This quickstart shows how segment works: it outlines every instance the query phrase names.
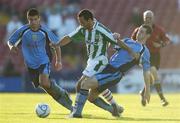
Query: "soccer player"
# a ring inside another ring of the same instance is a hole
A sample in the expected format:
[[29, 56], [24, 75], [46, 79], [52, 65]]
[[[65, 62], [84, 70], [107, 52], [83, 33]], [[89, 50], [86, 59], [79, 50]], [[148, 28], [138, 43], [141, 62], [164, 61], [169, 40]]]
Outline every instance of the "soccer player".
[[[84, 71], [83, 70], [83, 75], [80, 79], [77, 84], [77, 92], [79, 92], [80, 85], [83, 80], [91, 77], [98, 73], [108, 64], [107, 51], [107, 50], [109, 43], [116, 45], [117, 43], [113, 36], [112, 32], [108, 29], [102, 24], [96, 20], [95, 20], [93, 15], [92, 12], [86, 9], [82, 9], [78, 14], [78, 17], [77, 17], [80, 24], [80, 26], [73, 32], [64, 37], [63, 38], [60, 42], [60, 45], [63, 46], [67, 44], [72, 41], [85, 41], [87, 49], [88, 57], [87, 65]], [[116, 104], [116, 106], [118, 106], [113, 98], [111, 91], [108, 89], [107, 89], [102, 94], [110, 104]], [[120, 42], [120, 46], [128, 51], [132, 56], [137, 57], [138, 55], [132, 52], [130, 48], [129, 48], [122, 42]], [[95, 102], [94, 103], [96, 106]]]
[[[154, 78], [154, 84], [153, 84], [162, 102], [162, 106], [167, 106], [168, 104], [168, 103], [163, 94], [161, 85], [160, 80], [160, 78], [158, 76], [158, 72], [160, 65], [160, 49], [169, 44], [170, 42], [169, 38], [166, 35], [162, 28], [158, 25], [154, 24], [154, 13], [152, 11], [148, 10], [144, 12], [143, 16], [144, 24], [146, 24], [150, 26], [153, 30], [152, 34], [151, 35], [148, 39], [146, 43], [147, 46], [150, 52], [151, 71], [151, 72]], [[144, 102], [143, 92], [144, 94], [144, 89], [140, 92], [141, 98], [141, 102], [144, 107], [146, 104], [145, 100]], [[136, 40], [136, 35], [138, 31], [139, 28], [136, 28], [132, 34], [132, 39]]]
[[[142, 25], [139, 29], [137, 33], [137, 38], [138, 42], [133, 41], [132, 39], [128, 38], [123, 39], [122, 41], [127, 45], [135, 52], [140, 54], [140, 56], [138, 60], [133, 58], [127, 51], [121, 48], [118, 48], [118, 50], [111, 58], [108, 65], [101, 71], [103, 72], [98, 73], [92, 78], [88, 78], [82, 81], [81, 84], [81, 88], [79, 93], [78, 93], [76, 97], [75, 108], [74, 106], [73, 111], [70, 115], [70, 117], [82, 117], [82, 111], [85, 103], [89, 95], [89, 101], [95, 103], [93, 102], [98, 102], [99, 107], [103, 108], [103, 109], [108, 111], [113, 114], [114, 110], [113, 105], [108, 105], [102, 98], [98, 97], [99, 93], [108, 88], [114, 85], [119, 82], [120, 82], [121, 79], [126, 73], [128, 71], [136, 65], [137, 65], [141, 64], [143, 68], [144, 80], [145, 84], [144, 99], [145, 101], [149, 102], [150, 98], [150, 79], [151, 75], [150, 70], [150, 63], [149, 58], [150, 60], [150, 54], [148, 48], [144, 45], [147, 39], [150, 35], [152, 31], [150, 27], [146, 25]], [[89, 94], [89, 89], [91, 89]]]
[[[56, 45], [59, 41], [57, 37], [48, 29], [40, 24], [40, 15], [37, 9], [33, 8], [32, 8], [27, 11], [27, 16], [28, 24], [24, 25], [20, 28], [15, 31], [9, 39], [8, 44], [9, 47], [12, 52], [16, 52], [17, 50], [17, 46], [21, 44], [21, 47], [25, 63], [28, 69], [29, 75], [35, 87], [41, 87], [59, 103], [69, 110], [72, 111], [73, 107], [72, 106], [72, 101], [69, 96], [66, 90], [57, 85], [55, 81], [51, 79], [50, 78], [49, 73], [50, 75], [50, 68], [52, 57], [51, 47], [49, 45], [50, 42]], [[60, 47], [56, 47], [54, 52], [55, 52], [56, 59], [55, 66], [56, 70], [60, 70], [62, 66], [61, 65], [61, 52]]]

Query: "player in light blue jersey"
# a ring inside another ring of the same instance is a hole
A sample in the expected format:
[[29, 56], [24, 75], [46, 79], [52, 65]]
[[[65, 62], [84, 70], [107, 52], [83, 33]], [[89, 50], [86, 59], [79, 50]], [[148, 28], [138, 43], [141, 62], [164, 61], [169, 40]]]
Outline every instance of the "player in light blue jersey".
[[[50, 78], [50, 67], [53, 53], [51, 52], [53, 48], [49, 46], [50, 42], [54, 44], [58, 44], [59, 40], [55, 34], [45, 27], [41, 25], [40, 24], [40, 15], [37, 9], [33, 8], [28, 10], [27, 15], [27, 19], [29, 23], [21, 27], [20, 29], [16, 30], [14, 34], [9, 38], [8, 45], [10, 49], [13, 53], [17, 51], [17, 46], [21, 44], [22, 54], [23, 52], [24, 61], [28, 69], [29, 75], [35, 87], [41, 87], [59, 103], [69, 110], [72, 111], [72, 102], [68, 94], [64, 89], [57, 85], [55, 81], [51, 79]], [[55, 68], [56, 70], [60, 70], [62, 66], [61, 63], [61, 51], [60, 47], [55, 47], [54, 49], [54, 53], [56, 60], [55, 64]]]
[[[145, 86], [145, 90], [144, 97], [147, 102], [149, 102], [150, 98], [150, 76], [151, 78], [150, 69], [150, 62], [149, 60], [150, 56], [149, 51], [145, 45], [144, 45], [147, 39], [150, 35], [152, 31], [150, 27], [146, 25], [142, 25], [139, 29], [138, 33], [137, 34], [137, 40], [140, 42], [136, 42], [129, 38], [126, 38], [122, 41], [129, 47], [135, 52], [140, 54], [139, 58], [138, 60], [133, 58], [127, 51], [121, 48], [118, 48], [118, 50], [111, 58], [108, 65], [101, 71], [103, 72], [98, 73], [92, 78], [86, 78], [88, 79], [82, 81], [81, 85], [81, 89], [82, 93], [79, 93], [78, 98], [75, 103], [76, 107], [74, 108], [72, 114], [71, 112], [70, 117], [82, 117], [82, 111], [85, 103], [87, 99], [92, 102], [98, 102], [99, 107], [103, 108], [103, 109], [108, 111], [113, 114], [114, 112], [118, 112], [119, 111], [114, 111], [114, 105], [108, 105], [102, 98], [98, 97], [99, 93], [112, 86], [119, 82], [120, 82], [121, 79], [126, 73], [128, 71], [135, 66], [141, 64], [143, 69], [144, 75]], [[118, 41], [121, 41], [119, 38]], [[89, 91], [88, 91], [90, 88], [90, 94]], [[118, 116], [118, 115], [119, 114], [115, 115]], [[116, 109], [119, 110], [121, 109]], [[120, 112], [119, 115], [121, 114]]]

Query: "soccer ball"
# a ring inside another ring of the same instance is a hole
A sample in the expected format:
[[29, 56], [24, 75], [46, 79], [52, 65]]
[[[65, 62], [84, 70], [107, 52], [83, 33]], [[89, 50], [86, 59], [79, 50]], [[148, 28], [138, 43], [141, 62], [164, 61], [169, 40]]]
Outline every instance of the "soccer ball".
[[43, 118], [47, 117], [50, 113], [50, 108], [48, 104], [44, 103], [38, 103], [35, 108], [35, 111], [38, 117]]

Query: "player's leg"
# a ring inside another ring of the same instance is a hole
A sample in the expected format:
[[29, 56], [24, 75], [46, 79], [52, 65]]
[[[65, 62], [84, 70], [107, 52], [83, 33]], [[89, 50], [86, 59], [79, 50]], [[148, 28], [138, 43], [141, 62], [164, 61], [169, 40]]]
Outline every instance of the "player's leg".
[[69, 117], [72, 118], [70, 117], [74, 117], [81, 118], [82, 116], [81, 114], [85, 103], [87, 99], [89, 91], [89, 89], [85, 89], [81, 88], [81, 85], [83, 81], [86, 81], [84, 80], [88, 77], [87, 75], [91, 76], [89, 74], [89, 73], [92, 69], [91, 70], [92, 66], [91, 67], [89, 63], [88, 63], [86, 64], [88, 64], [84, 71], [83, 70], [83, 74], [79, 80], [77, 81], [76, 86], [76, 93], [75, 106], [73, 107], [73, 111], [70, 115]]
[[72, 101], [70, 97], [68, 92], [64, 89], [60, 87], [60, 86], [56, 84], [55, 80], [51, 80], [53, 79], [49, 80], [51, 81], [51, 88], [55, 91], [57, 91], [55, 92], [61, 96], [57, 98], [54, 98], [55, 100], [63, 106], [71, 111], [73, 110], [72, 103]]
[[123, 108], [119, 106], [116, 104], [112, 104], [110, 105], [103, 100], [103, 99], [99, 97], [95, 99], [96, 95], [97, 97], [97, 92], [101, 93], [103, 91], [119, 82], [122, 76], [122, 74], [121, 73], [117, 71], [118, 72], [111, 73], [111, 72], [107, 70], [106, 72], [106, 69], [108, 69], [109, 69], [108, 65], [107, 68], [106, 68], [105, 68], [105, 72], [103, 72], [100, 74], [98, 74], [95, 76], [98, 81], [98, 88], [96, 89], [92, 89], [90, 92], [89, 100], [97, 106], [112, 113], [113, 116], [120, 116], [119, 114], [123, 112]]
[[162, 102], [163, 107], [164, 106], [167, 106], [168, 104], [168, 103], [165, 98], [163, 93], [161, 84], [158, 76], [157, 69], [155, 67], [151, 67], [151, 73], [153, 74], [154, 80], [154, 86]]
[[123, 108], [118, 106], [115, 104], [113, 104], [111, 105], [106, 102], [100, 97], [97, 95], [99, 95], [99, 91], [98, 93], [97, 89], [91, 89], [89, 95], [88, 100], [92, 103], [98, 107], [107, 111], [111, 113], [113, 116], [118, 117], [121, 115], [119, 114], [123, 112]]
[[88, 100], [92, 103], [98, 107], [110, 112], [111, 114], [113, 111], [113, 107], [102, 99], [101, 97], [98, 97], [99, 93], [98, 93], [97, 89], [91, 89], [89, 95]]
[[[105, 57], [105, 59], [100, 61], [99, 60], [95, 61], [88, 61], [88, 65], [87, 66], [83, 72], [84, 75], [90, 77], [94, 76], [96, 74], [101, 72], [106, 66], [108, 62], [108, 59], [107, 61]], [[108, 89], [105, 90], [101, 93], [102, 95], [106, 100], [108, 102], [111, 104], [117, 104], [115, 100], [112, 95], [112, 92]]]
[[49, 80], [49, 79], [48, 75], [44, 74], [40, 74], [39, 78], [40, 82], [40, 86], [50, 95], [60, 104], [69, 110], [72, 111], [73, 107], [72, 106], [72, 101], [69, 96], [67, 92], [67, 91], [64, 90], [64, 89], [57, 85], [55, 81], [53, 80]]
[[82, 117], [82, 113], [83, 109], [88, 97], [89, 89], [92, 88], [96, 87], [98, 85], [96, 84], [97, 82], [87, 77], [82, 80], [84, 81], [81, 81], [81, 86], [79, 91], [76, 96], [75, 103], [75, 107], [74, 105], [73, 111], [70, 115], [70, 117], [75, 117], [80, 118]]
[[[90, 90], [91, 94], [88, 99], [89, 101], [99, 107], [112, 113], [114, 117], [115, 116], [119, 116], [120, 115], [115, 112], [113, 107], [112, 106], [112, 105], [115, 106], [116, 110], [117, 108], [121, 109], [120, 108], [122, 109], [122, 107], [116, 104], [115, 101], [112, 101], [113, 100], [112, 95], [110, 91], [109, 93], [109, 89], [106, 89], [105, 92], [106, 92], [106, 90], [108, 91], [108, 95], [106, 94], [104, 94], [104, 98], [105, 96], [106, 98], [109, 102], [111, 102], [111, 105], [107, 104], [103, 99], [99, 97], [97, 98], [98, 95], [94, 96], [96, 95], [93, 93], [92, 94], [92, 89]], [[76, 87], [78, 91], [75, 91], [78, 93], [80, 89], [82, 93], [82, 91], [81, 89], [80, 88], [81, 84], [81, 83], [85, 78], [85, 76], [82, 76], [80, 80], [79, 78], [79, 80]], [[79, 94], [77, 94], [77, 98], [80, 99], [84, 97], [80, 96], [82, 97], [79, 96], [83, 94]], [[73, 118], [74, 117], [81, 117], [80, 115], [74, 114]], [[84, 92], [88, 92], [85, 90], [83, 90]], [[76, 109], [76, 105], [77, 106], [76, 104], [74, 108]], [[89, 83], [92, 84], [92, 82]], [[76, 102], [78, 102], [77, 99]], [[82, 100], [81, 100], [81, 101], [85, 102]], [[82, 104], [81, 106], [83, 107]], [[111, 95], [109, 95], [110, 93]], [[109, 99], [110, 98], [112, 99]]]
[[64, 90], [64, 89], [57, 85], [55, 81], [54, 80], [50, 80], [49, 77], [49, 65], [47, 64], [43, 65], [42, 65], [37, 69], [29, 69], [29, 71], [31, 79], [33, 82], [35, 86], [36, 87], [40, 86], [42, 88], [50, 95], [59, 103], [68, 109], [72, 111], [72, 101], [69, 96], [67, 92], [67, 91]]
[[114, 98], [113, 97], [112, 93], [109, 89], [105, 89], [107, 90], [104, 90], [101, 94], [106, 100], [108, 102], [111, 104], [117, 104]]
[[154, 86], [162, 102], [163, 107], [164, 106], [168, 105], [168, 103], [165, 98], [163, 94], [161, 83], [158, 75], [158, 70], [160, 66], [160, 53], [151, 53], [150, 61], [151, 63], [151, 72], [154, 78]]
[[76, 93], [78, 93], [80, 91], [81, 83], [86, 77], [87, 76], [82, 75], [80, 79], [77, 81], [76, 86]]

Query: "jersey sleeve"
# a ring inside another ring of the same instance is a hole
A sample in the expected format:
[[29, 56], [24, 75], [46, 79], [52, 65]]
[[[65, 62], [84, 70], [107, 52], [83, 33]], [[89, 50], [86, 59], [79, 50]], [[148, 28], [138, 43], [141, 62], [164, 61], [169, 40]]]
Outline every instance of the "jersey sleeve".
[[100, 24], [98, 30], [98, 31], [102, 33], [103, 37], [103, 40], [109, 42], [113, 45], [117, 45], [117, 41], [114, 39], [113, 34], [109, 29], [104, 26], [105, 25]]
[[48, 33], [48, 37], [51, 43], [52, 42], [54, 44], [58, 44], [60, 40], [59, 39], [52, 31], [49, 31]]
[[13, 46], [17, 46], [21, 39], [21, 38], [23, 31], [27, 28], [24, 26], [20, 28], [15, 31], [9, 38], [8, 43]]
[[54, 44], [58, 44], [60, 40], [59, 40], [58, 36], [57, 36], [50, 30], [45, 26], [42, 26], [41, 28], [44, 32], [45, 30], [45, 34], [46, 33], [48, 38], [50, 42]]
[[117, 45], [117, 41], [114, 39], [113, 34], [114, 33], [107, 33], [103, 36], [105, 37], [105, 41], [107, 41], [111, 43], [113, 45]]
[[75, 30], [66, 36], [69, 36], [72, 41], [79, 42], [85, 40], [85, 38], [84, 33], [85, 33], [82, 27], [80, 26], [75, 29], [77, 30]]
[[[129, 38], [125, 38], [121, 40], [124, 44], [125, 43], [130, 40], [132, 39]], [[121, 47], [117, 45], [116, 46], [115, 44], [114, 49], [118, 50], [122, 48]]]
[[150, 54], [148, 49], [146, 47], [146, 49], [143, 54], [142, 57], [141, 63], [143, 68], [143, 71], [147, 71], [150, 70], [150, 66], [151, 68], [150, 63]]

